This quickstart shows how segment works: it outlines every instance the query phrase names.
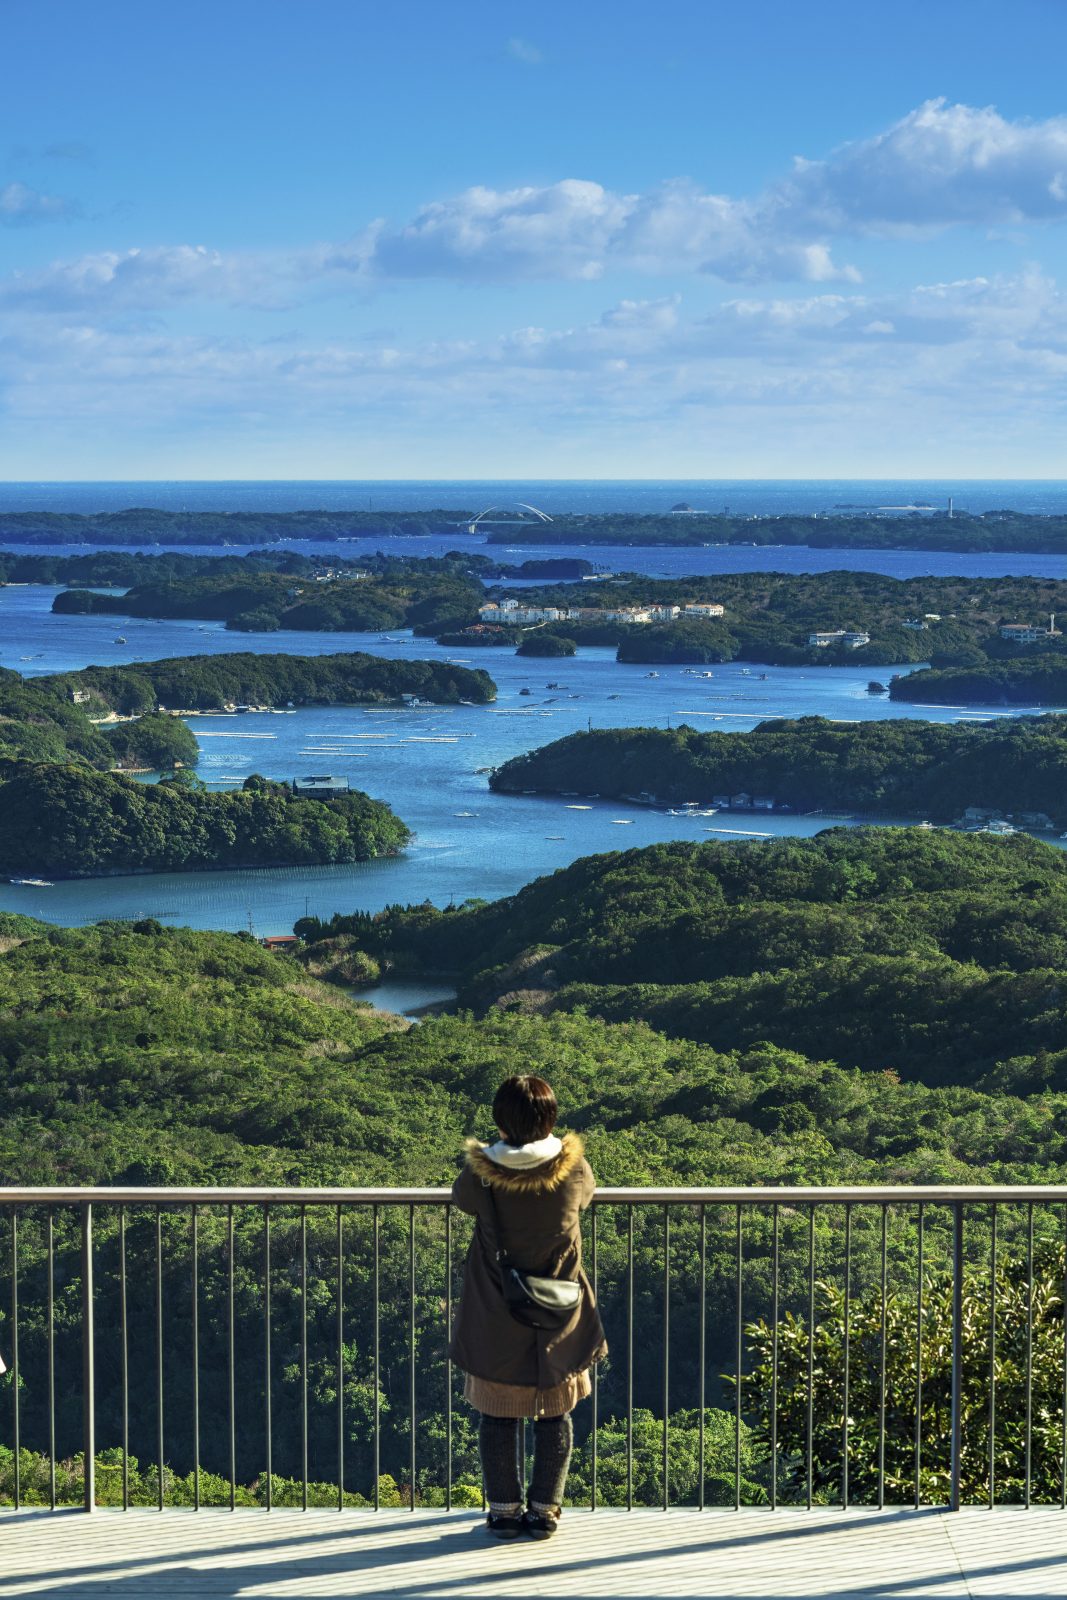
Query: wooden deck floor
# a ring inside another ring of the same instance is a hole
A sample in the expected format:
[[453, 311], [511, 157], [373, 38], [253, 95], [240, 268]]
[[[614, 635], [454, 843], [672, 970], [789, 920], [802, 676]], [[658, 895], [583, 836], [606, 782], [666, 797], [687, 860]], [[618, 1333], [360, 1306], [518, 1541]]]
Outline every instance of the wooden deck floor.
[[551, 1596], [555, 1600], [582, 1600], [586, 1597], [713, 1597], [717, 1600], [784, 1600], [796, 1597], [897, 1597], [901, 1600], [1067, 1596], [1067, 1513], [1053, 1509], [984, 1512], [832, 1511], [571, 1512], [551, 1544], [500, 1544], [485, 1538], [479, 1515], [463, 1512], [382, 1513], [167, 1511], [96, 1512], [0, 1512], [0, 1596], [60, 1596], [75, 1600], [114, 1596], [137, 1600], [313, 1600], [345, 1596], [462, 1600], [469, 1596]]

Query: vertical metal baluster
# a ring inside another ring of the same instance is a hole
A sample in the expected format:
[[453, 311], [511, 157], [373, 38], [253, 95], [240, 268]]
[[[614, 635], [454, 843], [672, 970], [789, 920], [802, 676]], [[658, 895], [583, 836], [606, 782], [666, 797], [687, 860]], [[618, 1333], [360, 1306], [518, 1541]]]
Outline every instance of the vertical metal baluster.
[[409, 1456], [410, 1491], [410, 1511], [414, 1512], [416, 1504], [416, 1341], [415, 1256], [414, 1205], [409, 1205], [409, 1403], [410, 1425]]
[[307, 1230], [306, 1205], [300, 1205], [300, 1287], [301, 1309], [301, 1351], [300, 1366], [301, 1388], [301, 1454], [302, 1476], [301, 1507], [304, 1512], [308, 1510], [308, 1329], [307, 1306]]
[[82, 1292], [81, 1303], [82, 1325], [83, 1385], [82, 1391], [83, 1413], [83, 1502], [86, 1513], [95, 1511], [95, 1316], [93, 1272], [93, 1214], [91, 1201], [81, 1205], [81, 1274]]
[[236, 1439], [235, 1416], [235, 1251], [234, 1208], [230, 1203], [227, 1215], [228, 1247], [227, 1274], [228, 1278], [227, 1291], [228, 1348], [227, 1355], [229, 1449], [229, 1504], [232, 1512], [236, 1507]]
[[808, 1251], [808, 1330], [807, 1353], [806, 1440], [806, 1506], [811, 1509], [813, 1502], [814, 1415], [814, 1337], [815, 1315], [815, 1206], [813, 1202], [809, 1208]]
[[343, 1271], [343, 1228], [342, 1209], [339, 1202], [336, 1209], [337, 1300], [336, 1317], [337, 1449], [338, 1511], [343, 1510], [344, 1502], [344, 1349], [343, 1342], [344, 1320]]
[[850, 1493], [849, 1479], [850, 1459], [850, 1407], [851, 1270], [852, 1228], [852, 1202], [846, 1202], [845, 1209], [844, 1311], [843, 1352], [842, 1467], [842, 1509], [848, 1510]]
[[952, 1204], [953, 1223], [952, 1338], [952, 1373], [950, 1451], [950, 1494], [949, 1509], [956, 1513], [960, 1508], [961, 1482], [963, 1337], [964, 1217], [964, 1204], [958, 1201]]
[[633, 1509], [633, 1381], [634, 1359], [634, 1217], [632, 1201], [628, 1207], [628, 1219], [627, 1274], [628, 1281], [627, 1300], [627, 1371], [626, 1486], [627, 1510]]
[[[446, 1354], [445, 1361], [445, 1510], [453, 1510], [453, 1358]], [[453, 1207], [445, 1205], [445, 1339], [450, 1342], [453, 1335]]]
[[11, 1333], [11, 1382], [13, 1405], [13, 1470], [14, 1506], [17, 1511], [21, 1506], [20, 1418], [20, 1382], [18, 1328], [19, 1324], [18, 1275], [18, 1211], [12, 1208], [10, 1227], [11, 1298], [10, 1309]]
[[880, 1315], [879, 1395], [878, 1476], [877, 1506], [882, 1510], [885, 1502], [886, 1404], [887, 1378], [887, 1289], [888, 1206], [883, 1202], [881, 1209]]
[[663, 1211], [663, 1367], [662, 1375], [663, 1397], [662, 1453], [662, 1510], [667, 1511], [669, 1503], [669, 1344], [670, 1322], [670, 1219], [669, 1206], [665, 1205]]
[[989, 1471], [988, 1508], [995, 1509], [996, 1460], [995, 1454], [996, 1436], [996, 1356], [997, 1342], [996, 1285], [998, 1262], [998, 1207], [994, 1202], [991, 1206], [991, 1256], [989, 1322], [989, 1401], [988, 1405], [989, 1433], [988, 1457]]
[[373, 1425], [373, 1494], [374, 1510], [380, 1509], [380, 1488], [379, 1484], [380, 1470], [380, 1229], [379, 1208], [376, 1202], [372, 1208], [373, 1254], [373, 1366], [374, 1388]]
[[923, 1352], [924, 1317], [924, 1205], [921, 1201], [918, 1207], [917, 1287], [916, 1326], [916, 1409], [914, 1435], [914, 1509], [921, 1508], [921, 1456], [922, 1446]]
[[1032, 1494], [1032, 1428], [1033, 1406], [1033, 1338], [1034, 1316], [1034, 1204], [1029, 1201], [1027, 1209], [1027, 1312], [1025, 1381], [1026, 1385], [1025, 1416], [1025, 1506], [1029, 1510]]
[[1067, 1509], [1067, 1205], [1064, 1206], [1065, 1276], [1061, 1288], [1062, 1319], [1063, 1325], [1063, 1376], [1061, 1430], [1061, 1509]]
[[[446, 1387], [445, 1402], [446, 1424], [446, 1480], [445, 1503], [446, 1510], [452, 1510], [453, 1443], [452, 1424], [452, 1403], [453, 1373], [451, 1357], [446, 1354]], [[452, 1209], [450, 1204], [446, 1204], [445, 1215], [445, 1260], [446, 1264], [445, 1289], [446, 1348], [451, 1336], [452, 1316]]]
[[155, 1263], [155, 1334], [157, 1429], [157, 1498], [159, 1511], [163, 1511], [165, 1499], [164, 1474], [164, 1401], [163, 1376], [163, 1299], [162, 1276], [162, 1209], [158, 1204], [155, 1208], [156, 1258]]
[[49, 1503], [52, 1510], [56, 1509], [56, 1474], [55, 1377], [54, 1300], [54, 1216], [50, 1207], [47, 1214], [47, 1373], [48, 1395], [49, 1479]]
[[264, 1284], [264, 1409], [266, 1488], [266, 1510], [271, 1511], [273, 1504], [272, 1475], [272, 1414], [271, 1351], [271, 1264], [270, 1207], [266, 1203], [263, 1208], [264, 1224], [263, 1264]]
[[736, 1372], [734, 1433], [735, 1499], [735, 1510], [739, 1510], [741, 1505], [741, 1424], [742, 1402], [743, 1334], [743, 1310], [743, 1247], [742, 1208], [739, 1202], [736, 1207], [736, 1311], [735, 1334], [735, 1368]]
[[771, 1509], [777, 1509], [778, 1468], [777, 1405], [779, 1349], [779, 1209], [777, 1201], [773, 1206], [772, 1213], [772, 1372], [771, 1399], [771, 1452], [772, 1468]]
[[[592, 1408], [591, 1437], [591, 1500], [590, 1509], [595, 1511], [597, 1504], [598, 1439], [598, 1364], [594, 1364], [592, 1371], [592, 1383], [591, 1404]], [[591, 1232], [591, 1283], [594, 1302], [597, 1302], [598, 1275], [597, 1268], [598, 1218], [596, 1205], [591, 1208], [590, 1222]]]
[[194, 1203], [191, 1207], [192, 1287], [192, 1324], [191, 1328], [193, 1363], [193, 1452], [194, 1510], [200, 1510], [200, 1433], [199, 1410], [200, 1393], [199, 1372], [199, 1329], [198, 1286], [199, 1252], [198, 1223], [198, 1208]]
[[705, 1506], [705, 1406], [706, 1391], [705, 1374], [706, 1352], [706, 1207], [702, 1202], [700, 1209], [699, 1305], [698, 1356], [699, 1373], [698, 1398], [699, 1411], [698, 1446], [700, 1463], [698, 1509], [703, 1510]]
[[126, 1234], [126, 1209], [124, 1205], [119, 1207], [119, 1286], [120, 1308], [120, 1343], [122, 1434], [122, 1510], [129, 1510], [129, 1368]]

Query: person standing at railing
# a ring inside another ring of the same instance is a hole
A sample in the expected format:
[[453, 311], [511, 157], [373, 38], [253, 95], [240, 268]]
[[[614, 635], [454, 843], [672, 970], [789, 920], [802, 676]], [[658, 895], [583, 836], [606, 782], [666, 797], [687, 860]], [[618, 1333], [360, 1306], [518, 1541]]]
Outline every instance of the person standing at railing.
[[[572, 1410], [591, 1393], [590, 1368], [608, 1353], [604, 1332], [590, 1285], [581, 1268], [580, 1214], [592, 1201], [596, 1183], [577, 1134], [556, 1135], [557, 1101], [549, 1083], [533, 1074], [511, 1077], [498, 1088], [492, 1107], [500, 1139], [487, 1145], [468, 1139], [466, 1162], [453, 1187], [452, 1201], [476, 1220], [450, 1345], [451, 1360], [466, 1374], [465, 1397], [480, 1414], [479, 1441], [488, 1511], [487, 1531], [498, 1538], [551, 1537], [558, 1525], [573, 1445]], [[534, 1418], [534, 1459], [526, 1507], [519, 1446], [524, 1418]]]

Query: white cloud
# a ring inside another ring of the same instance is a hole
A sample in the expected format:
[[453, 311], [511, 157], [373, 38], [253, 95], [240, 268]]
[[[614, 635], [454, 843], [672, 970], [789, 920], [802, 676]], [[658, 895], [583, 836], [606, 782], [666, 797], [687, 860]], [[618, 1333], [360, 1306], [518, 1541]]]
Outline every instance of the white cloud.
[[729, 281], [858, 281], [858, 272], [832, 255], [834, 241], [874, 234], [921, 234], [954, 226], [1014, 226], [1067, 219], [1067, 117], [1012, 122], [995, 111], [930, 100], [873, 138], [844, 145], [820, 162], [797, 157], [792, 172], [760, 194], [738, 197], [708, 192], [690, 180], [667, 181], [642, 194], [615, 193], [594, 182], [572, 178], [543, 186], [504, 190], [477, 187], [424, 207], [407, 226], [382, 227], [367, 269], [387, 278], [436, 276], [481, 279], [596, 278], [615, 266], [653, 274], [704, 272]]
[[[615, 192], [594, 181], [575, 178], [505, 189], [477, 186], [428, 204], [400, 227], [378, 218], [351, 238], [286, 251], [228, 254], [187, 244], [98, 253], [11, 277], [0, 285], [0, 302], [64, 311], [73, 308], [153, 309], [196, 298], [263, 307], [285, 306], [312, 295], [416, 279], [472, 281], [597, 280], [612, 271], [671, 278], [707, 273], [727, 282], [857, 283], [860, 273], [836, 255], [848, 238], [880, 234], [921, 236], [951, 226], [1012, 227], [1067, 219], [1067, 118], [1011, 122], [995, 112], [929, 101], [875, 137], [843, 146], [823, 161], [797, 160], [790, 175], [756, 196], [738, 198], [707, 191], [690, 179], [669, 180], [642, 193]], [[0, 191], [0, 221], [30, 221], [63, 214], [68, 202], [11, 183]]]
[[71, 201], [63, 197], [42, 193], [19, 181], [12, 181], [0, 187], [0, 224], [11, 226], [24, 225], [56, 219], [71, 215], [75, 209]]
[[[788, 431], [799, 406], [812, 418], [840, 401], [899, 429], [902, 417], [931, 419], [951, 437], [967, 430], [976, 414], [997, 416], [1008, 433], [1024, 418], [1059, 418], [1067, 369], [1067, 299], [1053, 280], [1032, 270], [1017, 276], [934, 282], [887, 295], [835, 290], [796, 297], [744, 295], [699, 316], [688, 315], [679, 295], [617, 301], [596, 318], [561, 327], [525, 326], [499, 337], [402, 341], [396, 337], [307, 340], [285, 332], [261, 340], [182, 335], [134, 326], [97, 327], [78, 313], [51, 317], [10, 316], [0, 321], [0, 369], [6, 381], [6, 416], [63, 417], [80, 413], [111, 414], [136, 431], [143, 418], [225, 417], [231, 407], [308, 420], [321, 412], [405, 418], [413, 431], [442, 425], [458, 405], [473, 439], [488, 424], [566, 431], [575, 415], [624, 432], [635, 413], [666, 427], [672, 417], [695, 410], [733, 428], [723, 408], [773, 405]], [[217, 269], [211, 260], [186, 264], [188, 276]]]
[[958, 224], [988, 226], [1043, 222], [1067, 219], [1067, 116], [1038, 121], [1005, 119], [992, 107], [978, 108], [931, 99], [873, 138], [844, 145], [824, 161], [797, 160], [793, 174], [773, 192], [782, 217], [816, 226], [832, 234], [937, 228]]

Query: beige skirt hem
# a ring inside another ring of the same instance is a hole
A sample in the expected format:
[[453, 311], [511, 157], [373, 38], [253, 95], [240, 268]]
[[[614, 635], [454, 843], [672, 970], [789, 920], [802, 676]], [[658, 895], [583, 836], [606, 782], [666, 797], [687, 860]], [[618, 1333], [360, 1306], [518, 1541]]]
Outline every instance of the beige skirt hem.
[[498, 1383], [467, 1374], [465, 1378], [464, 1397], [478, 1412], [495, 1417], [518, 1418], [559, 1417], [573, 1410], [578, 1402], [592, 1394], [591, 1373], [587, 1370], [568, 1378], [550, 1388], [540, 1390], [533, 1386]]

